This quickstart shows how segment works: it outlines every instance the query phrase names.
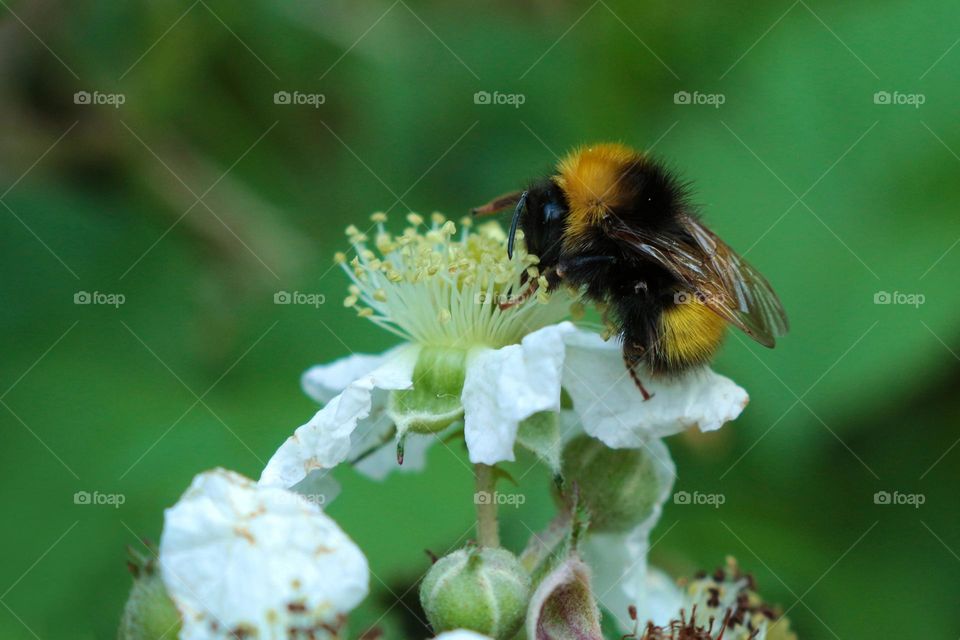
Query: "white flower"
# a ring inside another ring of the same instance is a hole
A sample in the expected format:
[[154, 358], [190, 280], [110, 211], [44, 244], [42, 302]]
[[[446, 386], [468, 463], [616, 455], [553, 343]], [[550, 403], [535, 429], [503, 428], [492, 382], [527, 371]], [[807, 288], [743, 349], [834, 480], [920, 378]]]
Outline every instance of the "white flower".
[[[358, 255], [348, 264], [340, 258], [353, 282], [346, 304], [407, 342], [383, 355], [354, 355], [325, 366], [314, 367], [304, 375], [303, 386], [310, 396], [327, 404], [282, 445], [268, 463], [260, 483], [292, 488], [313, 472], [323, 473], [340, 463], [364, 455], [360, 470], [379, 477], [396, 466], [391, 448], [376, 449], [397, 434], [405, 443], [410, 465], [422, 466], [425, 447], [435, 438], [406, 434], [435, 434], [461, 419], [471, 462], [491, 464], [514, 459], [514, 446], [524, 421], [538, 413], [561, 411], [561, 388], [567, 391], [585, 431], [614, 448], [640, 447], [649, 439], [667, 436], [693, 426], [709, 431], [738, 416], [748, 400], [746, 393], [730, 380], [704, 368], [675, 380], [659, 381], [644, 375], [644, 382], [655, 397], [645, 402], [624, 366], [619, 344], [565, 322], [572, 300], [563, 289], [547, 295], [534, 258], [519, 250], [512, 261], [506, 259], [505, 236], [498, 225], [485, 225], [473, 233], [467, 223], [458, 235], [453, 223], [435, 214], [432, 226], [421, 232], [419, 215], [409, 217], [414, 226], [395, 238], [383, 229], [384, 216], [376, 215], [375, 253], [366, 235], [353, 228], [348, 231]], [[535, 280], [542, 284], [536, 295], [522, 296]]]
[[[688, 581], [683, 589], [660, 570], [651, 569], [647, 576], [646, 596], [647, 600], [642, 608], [638, 607], [638, 621], [642, 630], [649, 621], [669, 634], [685, 621], [684, 629], [693, 638], [692, 630], [713, 628], [710, 636], [733, 640], [765, 640], [769, 637], [796, 640], [796, 635], [791, 632], [789, 619], [776, 615], [774, 608], [766, 604], [754, 590], [752, 579], [740, 572], [734, 560], [728, 557], [726, 568]], [[633, 630], [633, 621], [621, 622], [621, 628]], [[672, 634], [668, 637], [679, 637]]]
[[198, 475], [176, 505], [166, 510], [160, 545], [160, 569], [167, 591], [183, 617], [182, 639], [189, 640], [209, 640], [239, 637], [284, 638], [299, 634], [321, 637], [334, 636], [345, 615], [362, 601], [368, 592], [369, 570], [364, 555], [339, 527], [314, 504], [295, 493], [278, 488], [263, 487], [233, 472], [217, 469]]
[[[771, 622], [768, 615], [773, 609], [765, 605], [751, 589], [752, 581], [740, 572], [732, 558], [728, 558], [726, 570], [689, 581], [683, 589], [665, 572], [648, 565], [650, 533], [659, 519], [661, 507], [672, 486], [672, 481], [663, 485], [663, 498], [652, 515], [632, 531], [621, 534], [590, 534], [584, 546], [585, 555], [593, 571], [593, 587], [596, 598], [613, 616], [623, 633], [631, 633], [637, 624], [642, 631], [648, 622], [669, 631], [677, 621], [684, 620], [707, 628], [713, 620], [715, 634], [729, 614], [733, 622], [724, 630], [723, 637], [732, 640], [764, 640], [774, 623], [783, 634], [782, 638], [796, 638], [789, 634], [789, 621], [784, 618]], [[629, 616], [630, 606], [636, 607], [636, 622]]]

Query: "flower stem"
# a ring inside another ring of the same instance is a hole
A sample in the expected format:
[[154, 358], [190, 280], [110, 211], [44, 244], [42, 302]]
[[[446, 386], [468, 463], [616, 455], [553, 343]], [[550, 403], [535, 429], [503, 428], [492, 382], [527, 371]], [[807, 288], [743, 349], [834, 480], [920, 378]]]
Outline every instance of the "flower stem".
[[497, 514], [497, 506], [494, 493], [496, 480], [494, 467], [479, 463], [475, 465], [476, 489], [474, 498], [477, 512], [477, 529], [478, 543], [482, 546], [495, 548], [499, 546], [499, 538]]

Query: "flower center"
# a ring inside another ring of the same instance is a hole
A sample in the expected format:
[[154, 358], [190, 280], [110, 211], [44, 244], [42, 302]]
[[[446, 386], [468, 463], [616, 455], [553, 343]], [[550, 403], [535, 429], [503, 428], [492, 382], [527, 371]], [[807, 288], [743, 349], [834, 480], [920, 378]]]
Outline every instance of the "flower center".
[[[430, 225], [418, 214], [408, 214], [410, 226], [397, 236], [385, 230], [386, 214], [373, 214], [373, 239], [352, 225], [346, 231], [356, 255], [348, 261], [346, 254], [336, 256], [353, 282], [344, 305], [357, 309], [359, 315], [408, 341], [420, 344], [468, 349], [480, 345], [496, 348], [519, 342], [528, 333], [560, 321], [569, 314], [572, 299], [561, 291], [548, 293], [546, 283], [537, 266], [539, 260], [521, 248], [508, 261], [506, 234], [496, 221], [473, 228], [472, 218], [462, 219], [459, 230], [456, 225], [438, 213], [432, 214]], [[529, 295], [536, 283], [536, 293]]]

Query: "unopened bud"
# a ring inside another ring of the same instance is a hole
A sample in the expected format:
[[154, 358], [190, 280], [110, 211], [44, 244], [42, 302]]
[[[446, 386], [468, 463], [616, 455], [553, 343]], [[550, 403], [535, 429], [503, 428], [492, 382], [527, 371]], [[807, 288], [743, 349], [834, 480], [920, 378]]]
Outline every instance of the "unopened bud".
[[426, 575], [421, 585], [420, 594], [421, 603], [429, 621], [437, 633], [459, 629], [468, 629], [485, 635], [496, 640], [505, 640], [514, 636], [523, 623], [530, 595], [530, 578], [514, 555], [502, 548], [474, 547], [459, 550], [437, 561]]
[[660, 441], [652, 440], [643, 447], [635, 449], [611, 449], [599, 440], [581, 434], [566, 445], [562, 455], [562, 470], [566, 486], [577, 485], [581, 500], [590, 514], [590, 530], [594, 532], [626, 532], [646, 520], [665, 499], [671, 489], [674, 475], [674, 467], [665, 446]]

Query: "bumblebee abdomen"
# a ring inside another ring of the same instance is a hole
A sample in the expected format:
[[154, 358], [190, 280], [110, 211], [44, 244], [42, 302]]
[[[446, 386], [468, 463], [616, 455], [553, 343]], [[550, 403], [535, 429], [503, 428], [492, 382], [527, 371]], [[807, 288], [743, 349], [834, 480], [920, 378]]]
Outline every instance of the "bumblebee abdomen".
[[648, 365], [654, 373], [678, 373], [695, 366], [709, 363], [721, 345], [727, 323], [708, 307], [695, 299], [664, 307], [661, 312], [658, 324], [658, 337], [655, 347], [648, 351], [646, 359]]

